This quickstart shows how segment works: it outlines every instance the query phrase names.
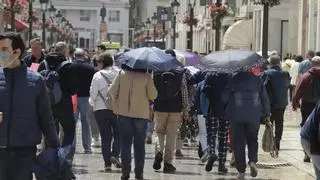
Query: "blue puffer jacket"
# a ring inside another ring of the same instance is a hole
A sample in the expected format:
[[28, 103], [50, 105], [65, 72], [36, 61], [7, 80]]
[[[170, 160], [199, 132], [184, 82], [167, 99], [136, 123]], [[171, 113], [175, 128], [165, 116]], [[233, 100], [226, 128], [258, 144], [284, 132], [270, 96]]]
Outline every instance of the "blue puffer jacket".
[[270, 115], [270, 108], [268, 96], [264, 85], [260, 77], [252, 74], [248, 72], [241, 72], [236, 75], [231, 79], [229, 81], [226, 90], [223, 95], [223, 101], [227, 103], [226, 112], [226, 117], [233, 121], [251, 122], [256, 121], [260, 121], [260, 118], [264, 118]]
[[0, 110], [3, 114], [3, 122], [0, 123], [0, 148], [11, 147], [29, 147], [37, 145], [41, 142], [42, 132], [48, 140], [49, 145], [53, 147], [58, 147], [59, 143], [54, 122], [44, 81], [40, 74], [27, 69], [27, 66], [23, 63], [20, 67], [13, 69], [5, 69], [0, 67]]

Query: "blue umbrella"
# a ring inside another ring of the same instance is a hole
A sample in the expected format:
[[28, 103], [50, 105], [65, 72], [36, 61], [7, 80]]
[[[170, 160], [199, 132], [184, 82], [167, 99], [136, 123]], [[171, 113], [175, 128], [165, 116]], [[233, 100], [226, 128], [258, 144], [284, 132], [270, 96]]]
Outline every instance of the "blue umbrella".
[[256, 53], [249, 50], [241, 49], [232, 49], [230, 50], [214, 52], [202, 58], [200, 66], [202, 71], [213, 71], [221, 73], [235, 73], [241, 71], [246, 71], [254, 67], [260, 67], [267, 63], [267, 60], [261, 56]]
[[143, 47], [145, 48], [140, 48], [132, 50], [121, 55], [118, 59], [121, 63], [126, 65], [133, 69], [149, 69], [155, 71], [166, 71], [178, 68], [182, 65], [176, 58], [169, 54], [167, 54], [161, 50], [157, 48], [153, 47], [152, 48], [148, 47]]

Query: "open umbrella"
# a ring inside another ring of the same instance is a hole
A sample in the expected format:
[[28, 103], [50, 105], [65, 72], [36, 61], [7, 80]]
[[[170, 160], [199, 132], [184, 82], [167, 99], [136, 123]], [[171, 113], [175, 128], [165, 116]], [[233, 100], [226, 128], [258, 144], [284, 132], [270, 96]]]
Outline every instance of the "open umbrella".
[[118, 59], [119, 62], [128, 66], [133, 69], [149, 69], [155, 71], [166, 71], [178, 68], [182, 65], [176, 58], [171, 55], [166, 53], [159, 49], [154, 47], [151, 48], [147, 47], [143, 47], [145, 48], [140, 48], [129, 51], [121, 55]]
[[254, 67], [260, 67], [264, 65], [267, 61], [266, 59], [256, 53], [249, 50], [241, 49], [230, 49], [230, 50], [214, 52], [206, 56], [201, 60], [201, 65], [200, 63], [201, 70], [206, 71], [213, 71], [221, 73], [233, 73], [241, 71], [245, 71], [249, 70]]
[[198, 66], [196, 65], [200, 64], [200, 58], [201, 60], [200, 56], [195, 53], [191, 52], [178, 50], [174, 50], [177, 56], [177, 59], [183, 59], [185, 67], [186, 66]]

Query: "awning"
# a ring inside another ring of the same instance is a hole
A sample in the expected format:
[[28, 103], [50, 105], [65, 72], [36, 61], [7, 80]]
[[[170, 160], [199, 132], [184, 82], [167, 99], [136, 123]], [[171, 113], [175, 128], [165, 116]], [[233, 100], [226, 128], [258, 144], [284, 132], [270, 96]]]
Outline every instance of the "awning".
[[240, 48], [245, 49], [251, 49], [251, 48], [253, 41], [253, 31], [252, 26], [253, 20], [241, 20], [239, 21], [238, 21], [229, 27], [224, 36], [223, 41], [223, 49], [232, 49], [230, 48], [236, 49]]
[[[29, 28], [29, 26], [25, 23], [23, 21], [19, 20], [16, 18], [15, 21], [15, 28], [17, 32], [20, 32], [25, 30]], [[8, 28], [11, 29], [11, 20], [12, 19], [8, 18]]]

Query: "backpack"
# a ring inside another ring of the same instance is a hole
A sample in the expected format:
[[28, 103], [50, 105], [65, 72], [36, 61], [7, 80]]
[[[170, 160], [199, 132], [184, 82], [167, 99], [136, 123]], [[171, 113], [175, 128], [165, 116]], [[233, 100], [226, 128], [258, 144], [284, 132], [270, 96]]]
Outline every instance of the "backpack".
[[60, 84], [60, 78], [59, 73], [58, 73], [61, 68], [68, 64], [70, 64], [70, 62], [66, 61], [64, 61], [54, 68], [50, 67], [47, 61], [45, 60], [44, 59], [45, 70], [42, 70], [40, 73], [44, 78], [48, 92], [49, 98], [52, 106], [53, 105], [54, 105], [61, 101], [62, 97], [62, 92]]
[[311, 81], [310, 79], [309, 85], [306, 89], [303, 96], [303, 100], [307, 102], [317, 103], [320, 99], [320, 76], [316, 75], [311, 75]]
[[181, 85], [183, 74], [183, 73], [184, 72], [175, 70], [176, 71], [157, 72], [154, 73], [154, 82], [159, 94], [158, 99], [158, 100], [162, 100], [166, 101], [173, 100], [180, 96], [181, 96]]

